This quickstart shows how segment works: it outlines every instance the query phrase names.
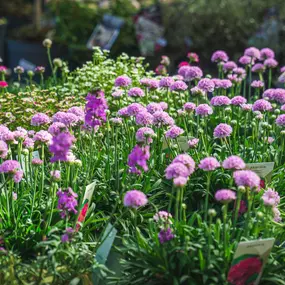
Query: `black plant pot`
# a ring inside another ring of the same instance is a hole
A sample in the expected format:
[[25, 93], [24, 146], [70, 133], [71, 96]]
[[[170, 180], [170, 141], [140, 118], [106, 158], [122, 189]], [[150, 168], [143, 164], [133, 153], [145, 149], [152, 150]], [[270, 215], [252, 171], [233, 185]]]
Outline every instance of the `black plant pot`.
[[[46, 73], [48, 74], [52, 73], [50, 69], [46, 50], [41, 43], [33, 43], [21, 41], [11, 40], [7, 40], [7, 63], [8, 67], [13, 69], [15, 67], [19, 64], [21, 60], [25, 60], [29, 64], [29, 63], [35, 66], [42, 66], [46, 67]], [[63, 58], [66, 53], [64, 48], [57, 47], [53, 45], [51, 49], [51, 54], [52, 58], [58, 57]]]
[[7, 25], [6, 24], [2, 24], [1, 26], [0, 24], [0, 57], [4, 62], [4, 47], [5, 43], [6, 29]]

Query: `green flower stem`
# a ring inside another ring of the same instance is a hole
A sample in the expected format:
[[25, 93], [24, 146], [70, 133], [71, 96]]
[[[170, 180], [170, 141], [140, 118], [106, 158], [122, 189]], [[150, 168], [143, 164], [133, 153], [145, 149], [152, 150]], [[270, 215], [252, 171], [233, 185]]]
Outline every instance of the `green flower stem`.
[[269, 68], [268, 83], [268, 89], [271, 88], [272, 80], [272, 68]]
[[178, 222], [179, 218], [179, 211], [180, 201], [181, 189], [180, 187], [176, 187], [176, 198], [175, 213], [175, 218]]
[[211, 171], [207, 172], [207, 179], [206, 190], [206, 194], [204, 208], [204, 219], [205, 223], [207, 221], [208, 209], [209, 200], [210, 188], [211, 172], [209, 172]]
[[209, 266], [211, 258], [211, 254], [212, 238], [212, 231], [211, 233], [212, 223], [213, 217], [211, 214], [209, 218], [208, 234], [208, 240], [207, 255], [207, 263]]
[[225, 257], [227, 260], [227, 253], [228, 249], [227, 240], [227, 218], [228, 204], [224, 204], [226, 205], [223, 205], [223, 241]]
[[240, 210], [240, 205], [242, 197], [242, 192], [239, 190], [238, 189], [236, 204], [233, 223], [233, 227], [235, 230], [238, 218], [239, 208]]
[[244, 236], [247, 238], [248, 237], [251, 225], [250, 226], [251, 220], [251, 214], [252, 204], [253, 204], [252, 202], [252, 198], [250, 192], [251, 190], [248, 188], [247, 187], [246, 191], [248, 206], [247, 214], [246, 217], [245, 232]]

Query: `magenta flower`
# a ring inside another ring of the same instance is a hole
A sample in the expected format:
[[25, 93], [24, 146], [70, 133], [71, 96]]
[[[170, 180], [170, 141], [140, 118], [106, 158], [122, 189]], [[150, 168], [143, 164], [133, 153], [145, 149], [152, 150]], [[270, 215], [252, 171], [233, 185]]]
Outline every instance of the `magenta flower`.
[[227, 96], [216, 96], [212, 98], [210, 102], [212, 104], [210, 105], [217, 106], [223, 106], [230, 105], [231, 103], [230, 97], [229, 99]]
[[223, 204], [227, 204], [236, 199], [236, 193], [233, 191], [229, 189], [220, 189], [222, 190], [218, 190], [215, 194], [215, 199]]
[[222, 123], [218, 125], [214, 130], [213, 134], [215, 138], [225, 138], [230, 136], [233, 130], [231, 126], [227, 124]]
[[279, 193], [270, 188], [268, 188], [264, 193], [262, 197], [261, 197], [263, 201], [265, 206], [269, 206], [273, 207], [273, 206], [277, 207], [280, 202], [280, 198]]
[[239, 105], [245, 104], [247, 103], [247, 99], [241, 96], [236, 96], [231, 99], [231, 104], [234, 105], [238, 106]]
[[235, 182], [237, 186], [242, 186], [251, 188], [258, 188], [260, 185], [260, 179], [258, 175], [254, 172], [249, 170], [238, 170], [240, 171], [235, 171], [233, 175], [234, 179]]
[[127, 192], [126, 193], [124, 197], [124, 206], [127, 207], [136, 209], [140, 207], [145, 206], [148, 202], [148, 200], [146, 196], [143, 192], [136, 190], [131, 190]]
[[260, 100], [255, 101], [252, 107], [252, 110], [255, 111], [260, 111], [260, 112], [264, 111], [268, 111], [272, 110], [272, 106], [271, 103], [263, 99], [258, 99]]
[[222, 165], [224, 169], [232, 169], [237, 170], [244, 169], [246, 166], [243, 160], [238, 156], [233, 155], [224, 160]]
[[118, 87], [125, 87], [129, 86], [132, 82], [132, 81], [128, 76], [124, 75], [120, 76], [118, 76], [115, 80], [115, 86]]
[[130, 168], [130, 172], [136, 174], [140, 175], [141, 173], [141, 169], [146, 172], [148, 169], [147, 161], [149, 160], [150, 156], [149, 147], [148, 145], [144, 146], [142, 146], [136, 145], [131, 152], [128, 157], [128, 165]]
[[42, 113], [38, 113], [34, 115], [31, 120], [31, 125], [34, 126], [39, 126], [47, 124], [49, 124], [51, 120], [50, 120], [49, 116], [45, 115], [47, 114]]
[[172, 162], [165, 170], [165, 176], [168, 180], [180, 177], [188, 178], [188, 177], [190, 174], [189, 169], [183, 163], [179, 162]]
[[20, 169], [20, 165], [18, 161], [14, 160], [7, 160], [3, 162], [0, 166], [0, 173], [14, 174]]
[[57, 207], [60, 211], [60, 215], [62, 219], [70, 215], [68, 214], [72, 213], [77, 214], [77, 212], [76, 208], [78, 204], [77, 199], [78, 195], [69, 187], [69, 188], [63, 190], [61, 189], [57, 192], [58, 200], [58, 205]]
[[171, 240], [175, 237], [171, 229], [172, 228], [169, 228], [165, 229], [161, 229], [158, 235], [159, 241], [162, 245], [163, 244]]
[[204, 78], [199, 81], [197, 86], [201, 89], [206, 92], [213, 92], [215, 87], [215, 85], [213, 81], [211, 79], [207, 78]]
[[284, 104], [285, 102], [285, 90], [280, 88], [276, 88], [278, 89], [275, 89], [273, 97], [274, 100], [281, 104]]
[[211, 61], [214, 62], [227, 62], [229, 58], [225, 51], [219, 50], [218, 50], [214, 52], [211, 58]]
[[191, 81], [196, 79], [200, 79], [203, 75], [203, 73], [201, 69], [199, 67], [195, 66], [191, 66], [187, 65], [189, 66], [183, 66], [179, 68], [178, 73], [179, 75], [183, 76], [183, 78], [186, 82]]
[[52, 162], [63, 161], [67, 161], [68, 152], [70, 151], [72, 145], [75, 140], [74, 136], [72, 135], [68, 132], [63, 132], [65, 133], [61, 133], [54, 137], [53, 136], [52, 142], [49, 148], [50, 152], [53, 153], [53, 157], [51, 157], [50, 161]]
[[274, 95], [275, 89], [269, 89], [265, 90], [262, 96], [264, 99], [273, 100], [274, 100]]
[[196, 107], [197, 106], [193, 103], [191, 102], [187, 102], [183, 105], [183, 109], [187, 112], [189, 113], [195, 111]]
[[220, 164], [215, 157], [207, 157], [201, 160], [199, 165], [198, 167], [203, 170], [206, 171], [213, 171], [217, 168], [220, 167]]
[[184, 130], [177, 126], [172, 126], [165, 134], [166, 138], [172, 139], [176, 139], [179, 136], [184, 133]]
[[209, 105], [205, 104], [201, 104], [197, 106], [195, 110], [196, 115], [199, 115], [205, 117], [203, 116], [208, 116], [212, 114], [213, 112], [213, 110]]

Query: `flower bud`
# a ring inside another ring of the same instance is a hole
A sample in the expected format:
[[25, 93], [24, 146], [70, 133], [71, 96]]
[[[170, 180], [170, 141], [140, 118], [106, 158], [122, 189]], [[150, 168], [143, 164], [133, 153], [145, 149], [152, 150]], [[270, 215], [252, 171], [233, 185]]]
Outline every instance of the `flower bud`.
[[231, 123], [232, 126], [236, 126], [237, 125], [237, 121], [236, 120], [232, 120]]
[[276, 115], [280, 114], [281, 111], [279, 109], [275, 109], [274, 112], [274, 114], [278, 114]]
[[243, 186], [239, 186], [238, 189], [238, 191], [242, 192], [240, 193], [245, 193], [246, 192], [246, 188]]
[[208, 212], [209, 216], [214, 217], [218, 214], [217, 213], [215, 209], [209, 209]]
[[232, 109], [230, 107], [226, 107], [225, 110], [226, 113], [232, 113]]
[[30, 71], [27, 71], [27, 75], [30, 77], [33, 77], [34, 76], [34, 72], [32, 70], [28, 70]]
[[198, 132], [199, 134], [203, 134], [204, 132], [204, 130], [200, 128], [199, 127]]
[[285, 130], [283, 130], [279, 133], [283, 136], [285, 136]]
[[264, 214], [260, 211], [258, 211], [256, 215], [258, 219], [262, 219], [264, 216]]
[[52, 44], [52, 41], [51, 40], [47, 38], [47, 40], [46, 38], [43, 42], [43, 46], [47, 48], [51, 48]]
[[55, 58], [53, 61], [54, 65], [59, 68], [62, 67], [63, 63], [61, 59], [59, 58]]
[[22, 153], [25, 157], [26, 156], [29, 154], [29, 150], [25, 148], [23, 150], [22, 148]]

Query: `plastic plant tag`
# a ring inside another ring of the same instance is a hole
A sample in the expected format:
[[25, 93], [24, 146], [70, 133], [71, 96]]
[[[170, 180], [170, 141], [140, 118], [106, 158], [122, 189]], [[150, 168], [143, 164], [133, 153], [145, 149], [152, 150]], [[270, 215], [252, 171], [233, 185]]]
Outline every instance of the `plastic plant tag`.
[[[185, 152], [186, 151], [189, 149], [188, 141], [187, 137], [183, 136], [181, 136], [176, 139], [177, 140], [173, 140], [174, 145], [175, 144], [177, 143], [180, 149]], [[170, 152], [169, 147], [172, 143], [172, 140], [165, 141], [167, 140], [164, 137], [163, 139], [162, 150], [166, 152]]]
[[274, 162], [265, 162], [261, 163], [250, 163], [246, 164], [246, 168], [255, 172], [260, 176], [260, 178], [264, 180], [268, 183], [270, 183], [274, 166]]
[[[25, 174], [26, 174], [26, 164], [28, 164], [28, 156], [22, 155], [21, 156], [21, 167]], [[39, 159], [40, 159], [39, 151], [33, 151], [32, 154], [32, 159], [36, 158]], [[18, 160], [18, 156], [16, 156], [17, 161]]]
[[88, 209], [90, 205], [90, 202], [92, 198], [94, 191], [96, 183], [97, 182], [94, 182], [86, 186], [85, 194], [84, 195], [82, 204], [80, 208], [80, 212], [78, 218], [76, 226], [76, 230], [77, 232], [80, 228], [80, 224], [78, 223], [83, 223], [85, 219]]
[[258, 285], [260, 281], [264, 267], [267, 262], [269, 255], [274, 244], [275, 240], [273, 237], [268, 239], [263, 239], [244, 242], [239, 243], [234, 256], [228, 275], [227, 280], [230, 285], [245, 285], [249, 284]]
[[[99, 264], [105, 264], [107, 260], [109, 255], [116, 236], [117, 235], [117, 231], [111, 223], [108, 223], [108, 224], [105, 230], [101, 241], [102, 241], [101, 245], [99, 247], [96, 252], [95, 258]], [[99, 283], [98, 273], [98, 269], [93, 272], [93, 275], [92, 280], [94, 285], [98, 285]]]

